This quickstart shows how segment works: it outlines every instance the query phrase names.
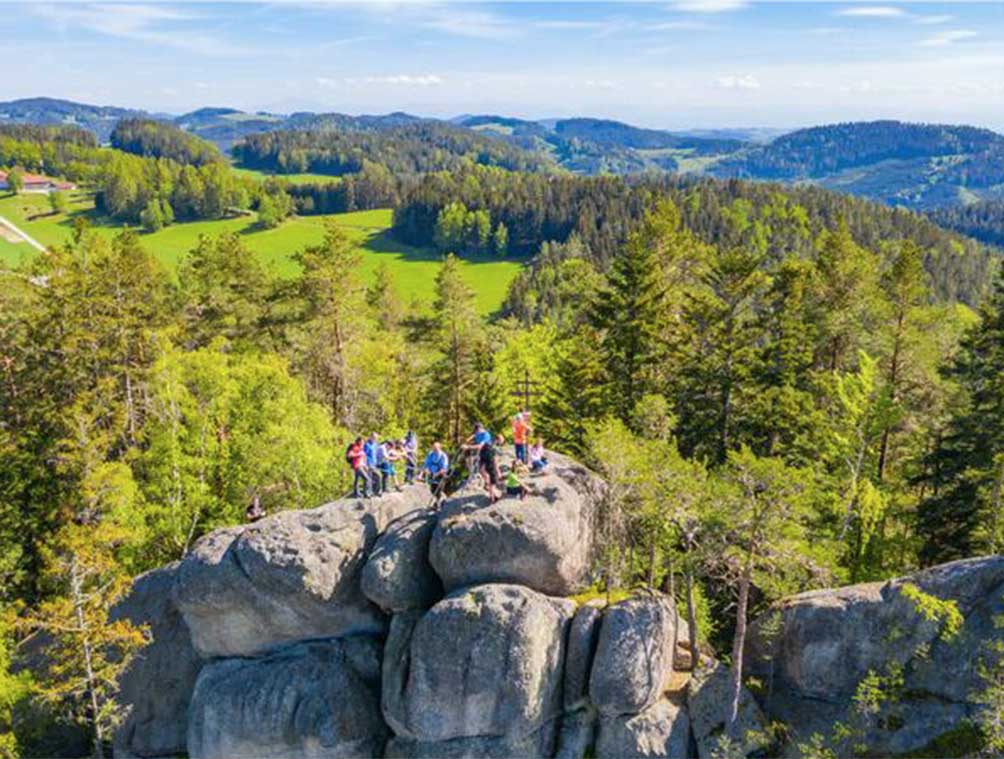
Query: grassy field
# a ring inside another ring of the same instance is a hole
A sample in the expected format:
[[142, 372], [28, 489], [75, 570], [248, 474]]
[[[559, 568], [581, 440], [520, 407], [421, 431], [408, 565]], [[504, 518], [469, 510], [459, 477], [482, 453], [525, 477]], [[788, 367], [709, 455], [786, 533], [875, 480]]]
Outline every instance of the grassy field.
[[235, 166], [231, 168], [237, 175], [251, 178], [262, 181], [271, 176], [284, 180], [292, 184], [327, 183], [335, 183], [341, 181], [341, 178], [336, 176], [312, 173], [272, 174], [260, 170], [245, 168]]
[[[396, 243], [389, 235], [392, 213], [389, 209], [335, 215], [297, 217], [272, 230], [259, 229], [253, 217], [175, 224], [155, 233], [141, 235], [142, 243], [166, 266], [174, 270], [185, 253], [194, 247], [200, 235], [214, 235], [227, 231], [241, 235], [248, 248], [258, 254], [263, 262], [279, 275], [290, 276], [297, 271], [292, 255], [304, 247], [322, 241], [326, 224], [333, 222], [342, 228], [357, 244], [362, 257], [361, 271], [368, 282], [381, 262], [387, 264], [394, 276], [399, 295], [407, 304], [416, 301], [423, 310], [431, 306], [434, 279], [441, 259], [437, 253]], [[47, 197], [34, 195], [0, 196], [0, 214], [47, 247], [66, 242], [72, 232], [73, 217], [87, 215], [98, 232], [111, 236], [121, 229], [95, 218], [92, 199], [83, 192], [73, 195], [68, 214], [50, 215]], [[476, 293], [479, 311], [489, 314], [501, 305], [510, 282], [522, 265], [517, 261], [501, 261], [492, 256], [463, 260], [462, 272]], [[12, 266], [37, 252], [26, 243], [13, 244], [0, 237], [0, 266]]]

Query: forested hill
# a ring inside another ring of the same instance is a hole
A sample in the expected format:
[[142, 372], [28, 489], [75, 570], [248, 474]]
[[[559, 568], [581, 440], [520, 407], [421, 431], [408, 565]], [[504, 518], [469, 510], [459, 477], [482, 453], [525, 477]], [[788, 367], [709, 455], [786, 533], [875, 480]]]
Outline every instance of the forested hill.
[[[475, 252], [488, 244], [488, 231], [504, 227], [509, 251], [518, 255], [534, 255], [545, 242], [572, 243], [575, 253], [603, 272], [656, 194], [669, 195], [681, 210], [684, 223], [702, 242], [717, 246], [743, 245], [759, 249], [771, 260], [794, 254], [810, 258], [821, 233], [845, 223], [856, 243], [881, 254], [900, 240], [911, 239], [925, 250], [925, 262], [937, 299], [978, 303], [986, 283], [993, 254], [978, 242], [940, 228], [922, 215], [811, 186], [795, 187], [729, 180], [663, 177], [634, 182], [614, 177], [545, 176], [513, 173], [476, 167], [455, 174], [431, 174], [406, 191], [395, 214], [395, 235], [403, 242], [461, 253]], [[513, 311], [524, 306], [511, 304]]]
[[973, 127], [906, 123], [895, 121], [876, 121], [861, 123], [847, 123], [804, 129], [781, 136], [769, 144], [740, 151], [713, 164], [708, 170], [714, 176], [793, 182], [806, 181], [891, 204], [919, 208], [943, 206], [998, 195], [1004, 186], [1004, 137], [992, 131]]
[[989, 200], [972, 204], [939, 208], [929, 212], [928, 216], [936, 223], [945, 228], [954, 230], [960, 233], [992, 245], [1004, 246], [1004, 200]]
[[564, 168], [580, 174], [626, 174], [656, 171], [680, 171], [686, 159], [725, 156], [746, 145], [741, 140], [678, 134], [662, 130], [644, 129], [616, 121], [587, 118], [530, 121], [493, 115], [478, 115], [459, 118], [456, 123], [471, 129], [493, 134], [525, 149], [542, 152], [552, 156]]
[[381, 129], [352, 127], [275, 131], [247, 136], [233, 148], [233, 155], [243, 166], [281, 173], [312, 172], [337, 176], [362, 172], [367, 163], [382, 165], [397, 176], [459, 168], [466, 163], [476, 163], [523, 171], [549, 171], [557, 168], [548, 157], [463, 128], [440, 122], [419, 122]]
[[148, 116], [143, 111], [109, 106], [96, 106], [51, 98], [39, 97], [0, 103], [0, 123], [19, 124], [52, 125], [64, 124], [83, 128], [94, 133], [102, 143], [107, 141], [117, 122], [122, 119]]

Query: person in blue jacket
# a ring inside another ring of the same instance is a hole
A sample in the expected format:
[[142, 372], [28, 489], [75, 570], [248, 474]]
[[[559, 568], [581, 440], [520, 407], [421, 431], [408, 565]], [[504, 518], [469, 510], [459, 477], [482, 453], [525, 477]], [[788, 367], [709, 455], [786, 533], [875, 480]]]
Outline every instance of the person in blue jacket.
[[437, 506], [445, 497], [445, 482], [449, 469], [449, 458], [439, 441], [435, 441], [425, 460], [420, 477], [428, 482], [431, 491], [435, 498]]

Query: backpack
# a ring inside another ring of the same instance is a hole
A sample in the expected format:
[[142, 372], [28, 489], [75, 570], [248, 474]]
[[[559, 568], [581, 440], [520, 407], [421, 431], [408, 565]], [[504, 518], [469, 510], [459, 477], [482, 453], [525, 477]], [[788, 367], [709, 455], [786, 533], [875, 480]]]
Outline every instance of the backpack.
[[347, 448], [345, 452], [345, 462], [351, 465], [354, 464], [354, 460], [355, 458], [352, 454], [352, 450], [354, 446], [354, 443], [350, 443]]

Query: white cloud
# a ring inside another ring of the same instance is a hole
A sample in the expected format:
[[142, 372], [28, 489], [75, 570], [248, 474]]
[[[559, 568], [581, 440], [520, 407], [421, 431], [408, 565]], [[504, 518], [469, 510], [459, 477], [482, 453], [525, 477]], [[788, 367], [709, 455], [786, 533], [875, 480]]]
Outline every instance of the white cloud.
[[617, 85], [613, 81], [604, 79], [602, 80], [586, 80], [584, 83], [587, 87], [605, 90], [610, 90], [617, 89]]
[[945, 47], [957, 42], [968, 40], [979, 36], [978, 32], [971, 30], [949, 30], [951, 31], [940, 32], [922, 40], [918, 44], [925, 47]]
[[760, 89], [761, 85], [758, 79], [751, 74], [741, 76], [729, 75], [720, 77], [716, 80], [716, 84], [720, 87], [726, 89], [753, 90]]
[[438, 9], [434, 8], [419, 23], [424, 27], [453, 35], [485, 39], [505, 39], [513, 36], [518, 32], [510, 20], [496, 13], [488, 11], [461, 9], [455, 5], [448, 8]]
[[822, 26], [824, 27], [814, 27], [806, 30], [808, 34], [819, 36], [833, 36], [849, 32], [845, 27]]
[[857, 7], [846, 8], [838, 11], [836, 15], [848, 17], [875, 18], [882, 18], [887, 19], [908, 17], [910, 15], [902, 8], [894, 6], [861, 6]]
[[946, 14], [940, 15], [926, 15], [916, 16], [914, 19], [914, 23], [922, 25], [937, 25], [947, 23], [953, 20], [956, 17]]
[[742, 9], [750, 5], [749, 0], [677, 0], [672, 7], [678, 11], [696, 13], [718, 13], [734, 11]]
[[96, 3], [42, 3], [29, 6], [32, 13], [55, 24], [61, 31], [72, 31], [82, 28], [102, 35], [185, 50], [204, 55], [225, 55], [239, 52], [236, 48], [216, 38], [178, 26], [183, 23], [199, 20], [201, 16], [164, 4]]
[[424, 87], [437, 86], [445, 83], [444, 79], [439, 76], [430, 74], [420, 75], [398, 74], [397, 75], [348, 77], [339, 79], [328, 77], [316, 77], [315, 81], [319, 87], [336, 88], [342, 85], [354, 86], [359, 85], [389, 85], [409, 87]]
[[658, 23], [645, 28], [650, 31], [700, 31], [713, 30], [717, 28], [713, 25], [700, 21], [688, 21], [682, 20], [680, 21], [674, 21]]

